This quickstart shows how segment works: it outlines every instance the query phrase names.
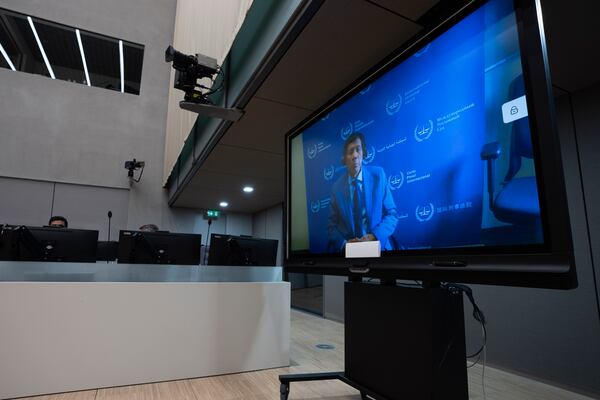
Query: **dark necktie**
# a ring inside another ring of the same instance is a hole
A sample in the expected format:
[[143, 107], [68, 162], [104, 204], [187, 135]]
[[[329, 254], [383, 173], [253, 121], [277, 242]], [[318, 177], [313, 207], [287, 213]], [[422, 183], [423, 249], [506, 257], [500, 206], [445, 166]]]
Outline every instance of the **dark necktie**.
[[354, 190], [353, 197], [353, 211], [354, 227], [355, 237], [360, 238], [363, 236], [363, 229], [362, 216], [363, 212], [359, 186], [359, 182], [356, 178], [353, 181]]

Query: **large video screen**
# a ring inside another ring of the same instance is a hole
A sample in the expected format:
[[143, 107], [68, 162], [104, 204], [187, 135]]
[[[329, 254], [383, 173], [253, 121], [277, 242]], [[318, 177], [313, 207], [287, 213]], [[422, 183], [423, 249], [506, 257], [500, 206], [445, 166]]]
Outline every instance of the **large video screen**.
[[290, 169], [289, 174], [289, 249], [292, 254], [340, 254], [347, 242], [379, 240], [383, 252], [412, 252], [427, 249], [449, 249], [478, 247], [498, 249], [540, 245], [544, 243], [540, 205], [516, 17], [511, 0], [491, 0], [451, 28], [375, 79], [366, 82], [350, 96], [289, 138]]

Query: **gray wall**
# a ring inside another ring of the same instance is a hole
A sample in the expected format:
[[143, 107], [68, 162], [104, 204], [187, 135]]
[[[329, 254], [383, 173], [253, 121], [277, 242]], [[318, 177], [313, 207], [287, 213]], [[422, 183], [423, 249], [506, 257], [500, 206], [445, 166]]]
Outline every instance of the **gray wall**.
[[277, 265], [282, 265], [283, 261], [283, 204], [280, 204], [254, 214], [252, 218], [252, 236], [259, 238], [273, 239], [278, 240], [278, 246]]
[[15, 178], [0, 177], [0, 223], [38, 226], [47, 225], [50, 215], [62, 215], [68, 219], [70, 228], [99, 230], [99, 240], [107, 240], [108, 232], [108, 220], [107, 213], [110, 209], [113, 214], [111, 221], [111, 240], [117, 239], [120, 229], [127, 229], [127, 212], [129, 191], [125, 189], [100, 187], [30, 180]]
[[[41, 225], [46, 223], [51, 212], [64, 214], [73, 227], [99, 229], [101, 238], [106, 237], [106, 211], [113, 210], [111, 237], [121, 228], [135, 229], [146, 223], [156, 223], [161, 229], [183, 232], [206, 233], [207, 225], [198, 212], [187, 209], [169, 209], [166, 192], [162, 187], [162, 177], [168, 92], [171, 66], [164, 61], [164, 49], [172, 43], [177, 0], [26, 0], [0, 0], [0, 6], [68, 25], [145, 45], [140, 95], [125, 94], [100, 88], [51, 79], [42, 76], [0, 69], [0, 177], [5, 177], [0, 183], [0, 222]], [[251, 233], [251, 215], [229, 214], [210, 227], [212, 232]], [[141, 182], [131, 186], [122, 163], [134, 157], [147, 163]]]
[[[150, 221], [161, 225], [166, 208], [161, 185], [170, 66], [164, 62], [164, 50], [172, 41], [174, 27], [176, 0], [136, 0], [124, 2], [117, 0], [96, 1], [92, 0], [0, 0], [0, 6], [68, 25], [145, 45], [140, 96], [46, 78], [42, 76], [0, 69], [0, 118], [3, 122], [0, 128], [0, 176], [80, 185], [83, 193], [91, 186], [129, 191], [126, 210], [119, 210], [119, 215], [125, 215], [128, 227], [133, 228]], [[146, 161], [146, 168], [141, 182], [130, 187], [123, 165], [124, 161], [133, 157]], [[75, 195], [74, 188], [69, 195]]]

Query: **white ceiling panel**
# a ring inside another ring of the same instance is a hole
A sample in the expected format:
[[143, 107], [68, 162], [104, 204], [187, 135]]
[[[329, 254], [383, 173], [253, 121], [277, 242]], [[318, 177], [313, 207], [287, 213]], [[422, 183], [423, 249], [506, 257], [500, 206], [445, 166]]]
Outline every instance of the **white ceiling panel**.
[[419, 31], [420, 26], [381, 8], [365, 1], [327, 0], [284, 56], [258, 91], [256, 96], [307, 109], [317, 109], [387, 55]]
[[219, 144], [223, 144], [281, 154], [284, 153], [284, 134], [309, 115], [312, 111], [270, 101], [255, 97], [249, 103], [246, 108], [244, 117], [230, 128], [221, 140]]
[[[200, 170], [193, 178], [177, 200], [176, 206], [181, 207], [208, 209], [220, 209], [226, 211], [252, 213], [263, 210], [283, 201], [283, 183], [268, 178], [257, 176], [244, 176]], [[241, 189], [245, 184], [251, 184], [256, 190], [252, 193], [244, 193]], [[220, 201], [227, 201], [230, 205], [225, 209], [219, 207]]]
[[282, 169], [284, 158], [283, 154], [279, 154], [245, 148], [244, 147], [218, 144], [203, 164], [201, 169], [204, 171], [244, 177], [267, 177], [271, 180], [282, 181], [284, 176]]

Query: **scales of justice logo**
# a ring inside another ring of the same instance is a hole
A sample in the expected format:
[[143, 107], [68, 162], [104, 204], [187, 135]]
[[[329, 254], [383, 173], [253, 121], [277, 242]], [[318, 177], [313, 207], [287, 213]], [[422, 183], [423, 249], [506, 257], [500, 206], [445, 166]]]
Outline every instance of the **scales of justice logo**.
[[415, 212], [416, 219], [420, 222], [425, 222], [431, 220], [434, 214], [434, 207], [432, 203], [431, 203], [421, 206], [422, 205], [417, 206]]
[[366, 165], [372, 163], [375, 158], [375, 154], [376, 152], [374, 146], [370, 146], [372, 147], [368, 150], [367, 158], [366, 156], [363, 160], [363, 163]]
[[329, 167], [325, 167], [323, 171], [323, 176], [326, 181], [330, 181], [333, 177], [335, 172], [335, 168], [334, 165], [330, 165]]
[[433, 132], [433, 121], [431, 120], [427, 120], [429, 121], [424, 124], [420, 125], [416, 125], [414, 131], [414, 135], [415, 139], [417, 142], [421, 142], [430, 138], [430, 137]]
[[354, 129], [353, 125], [350, 121], [349, 123], [343, 126], [340, 130], [340, 135], [342, 139], [342, 140], [346, 140], [352, 133]]
[[428, 51], [431, 45], [431, 43], [430, 43], [422, 49], [416, 52], [415, 52], [414, 56], [417, 58], [421, 57], [424, 54]]
[[394, 97], [387, 100], [386, 105], [386, 113], [391, 116], [392, 115], [396, 114], [400, 109], [402, 105], [403, 100], [401, 94], [398, 94], [398, 95]]
[[311, 211], [312, 213], [316, 213], [320, 211], [320, 201], [316, 200], [318, 201], [311, 201], [310, 206]]
[[318, 148], [316, 144], [313, 145], [308, 147], [307, 150], [307, 155], [309, 159], [314, 159], [316, 156], [318, 152]]
[[388, 178], [388, 182], [391, 190], [396, 190], [402, 187], [402, 186], [404, 182], [404, 174], [401, 170], [400, 172], [401, 173], [392, 175]]

